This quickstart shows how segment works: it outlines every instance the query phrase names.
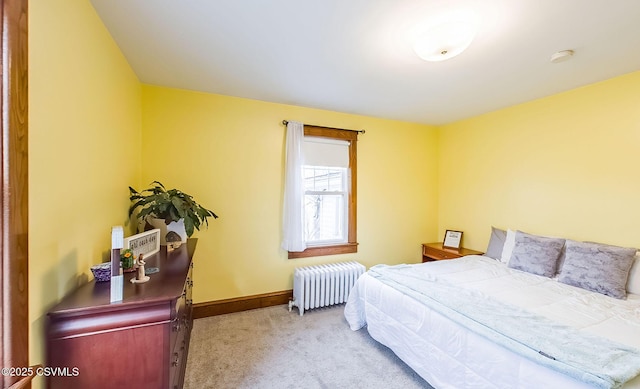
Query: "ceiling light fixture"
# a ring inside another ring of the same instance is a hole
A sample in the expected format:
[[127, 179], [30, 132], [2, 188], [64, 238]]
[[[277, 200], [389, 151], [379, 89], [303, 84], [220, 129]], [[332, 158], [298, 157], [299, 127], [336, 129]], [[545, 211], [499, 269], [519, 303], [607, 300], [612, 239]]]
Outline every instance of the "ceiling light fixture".
[[573, 50], [563, 50], [555, 53], [551, 56], [550, 61], [552, 63], [557, 63], [565, 61], [569, 59], [573, 56], [574, 52]]
[[456, 20], [442, 23], [432, 27], [425, 31], [417, 40], [414, 46], [414, 50], [417, 55], [424, 60], [429, 61], [441, 61], [449, 59], [458, 55], [468, 48], [475, 36], [476, 32], [476, 26], [473, 22]]

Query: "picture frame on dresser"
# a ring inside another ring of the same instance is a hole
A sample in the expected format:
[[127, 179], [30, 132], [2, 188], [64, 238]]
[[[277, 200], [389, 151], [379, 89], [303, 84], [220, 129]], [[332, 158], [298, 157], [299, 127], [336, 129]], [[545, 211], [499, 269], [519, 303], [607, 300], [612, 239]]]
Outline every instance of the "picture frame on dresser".
[[124, 238], [124, 247], [132, 250], [135, 258], [142, 254], [146, 257], [148, 257], [159, 252], [161, 240], [160, 237], [160, 229], [153, 229], [151, 230], [140, 233]]
[[450, 248], [459, 249], [461, 245], [461, 242], [463, 233], [462, 231], [450, 230], [446, 230], [445, 235], [443, 241], [443, 247], [446, 248]]

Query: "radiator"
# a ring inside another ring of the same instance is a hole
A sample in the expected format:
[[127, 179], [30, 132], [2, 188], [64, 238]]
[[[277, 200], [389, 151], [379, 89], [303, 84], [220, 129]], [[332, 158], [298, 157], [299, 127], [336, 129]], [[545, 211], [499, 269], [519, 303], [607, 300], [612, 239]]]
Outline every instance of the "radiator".
[[305, 310], [344, 303], [346, 302], [351, 289], [360, 275], [366, 271], [365, 266], [357, 262], [349, 262], [329, 264], [296, 268], [294, 274], [293, 300], [289, 301], [289, 311], [291, 311], [293, 306], [297, 306], [299, 311], [301, 317]]

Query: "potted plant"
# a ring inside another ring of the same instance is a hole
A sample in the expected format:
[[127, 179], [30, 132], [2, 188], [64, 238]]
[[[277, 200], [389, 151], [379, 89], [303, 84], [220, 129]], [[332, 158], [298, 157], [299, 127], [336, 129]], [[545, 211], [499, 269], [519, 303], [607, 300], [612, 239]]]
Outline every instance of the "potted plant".
[[128, 271], [132, 271], [134, 268], [134, 255], [133, 250], [129, 249], [124, 249], [120, 251], [120, 257], [122, 265], [123, 271], [128, 272]]
[[149, 188], [139, 192], [129, 186], [131, 204], [129, 211], [129, 218], [139, 208], [136, 218], [146, 227], [147, 222], [153, 227], [161, 229], [161, 244], [178, 241], [186, 242], [186, 238], [192, 236], [195, 229], [199, 230], [203, 222], [208, 227], [208, 217], [218, 218], [216, 214], [196, 202], [193, 197], [177, 189], [166, 190], [163, 184], [158, 181], [154, 181]]

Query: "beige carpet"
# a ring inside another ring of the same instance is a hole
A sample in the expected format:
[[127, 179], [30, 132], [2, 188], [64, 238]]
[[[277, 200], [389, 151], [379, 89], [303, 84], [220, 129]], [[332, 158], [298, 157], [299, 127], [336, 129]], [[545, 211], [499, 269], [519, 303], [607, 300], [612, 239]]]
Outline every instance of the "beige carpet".
[[194, 320], [186, 372], [185, 389], [268, 388], [324, 388], [378, 388], [391, 389], [432, 388], [389, 350], [372, 339], [365, 328], [355, 332], [350, 330], [343, 315], [343, 305], [307, 311], [301, 318], [296, 308], [289, 313], [286, 305], [266, 308]]

